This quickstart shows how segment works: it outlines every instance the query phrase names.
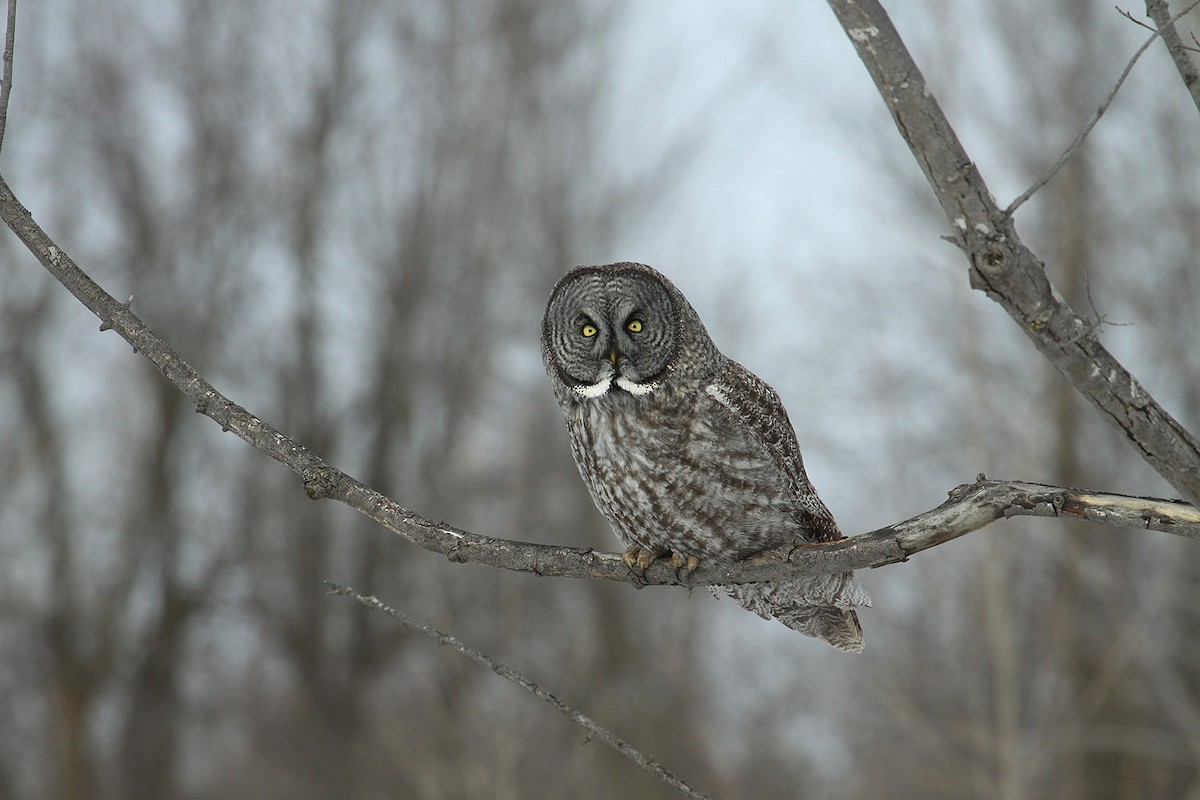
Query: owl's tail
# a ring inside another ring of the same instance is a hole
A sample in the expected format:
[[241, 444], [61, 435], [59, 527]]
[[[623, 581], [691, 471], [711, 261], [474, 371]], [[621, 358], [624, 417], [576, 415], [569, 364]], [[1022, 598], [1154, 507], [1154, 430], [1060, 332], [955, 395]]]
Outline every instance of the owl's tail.
[[742, 606], [766, 619], [775, 618], [793, 630], [822, 640], [842, 651], [860, 653], [863, 648], [863, 633], [854, 606], [871, 606], [870, 598], [854, 579], [852, 572], [836, 575], [803, 577], [774, 583], [756, 583], [722, 587]]

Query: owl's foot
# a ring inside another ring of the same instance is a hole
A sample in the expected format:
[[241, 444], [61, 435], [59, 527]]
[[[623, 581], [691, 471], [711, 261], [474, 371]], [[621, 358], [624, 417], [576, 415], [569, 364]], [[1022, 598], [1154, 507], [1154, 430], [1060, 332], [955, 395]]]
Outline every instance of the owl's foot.
[[628, 566], [640, 574], [644, 573], [654, 562], [662, 558], [669, 558], [670, 563], [676, 571], [677, 576], [685, 577], [700, 567], [700, 559], [695, 556], [685, 556], [677, 552], [653, 548], [645, 548], [638, 545], [633, 545], [625, 550], [621, 556]]
[[700, 564], [699, 558], [695, 556], [684, 556], [677, 552], [671, 554], [670, 560], [677, 573], [685, 577], [699, 568]]
[[653, 562], [667, 554], [666, 550], [650, 549], [644, 548], [638, 545], [632, 545], [623, 552], [622, 558], [627, 565], [639, 573], [643, 573], [651, 566]]

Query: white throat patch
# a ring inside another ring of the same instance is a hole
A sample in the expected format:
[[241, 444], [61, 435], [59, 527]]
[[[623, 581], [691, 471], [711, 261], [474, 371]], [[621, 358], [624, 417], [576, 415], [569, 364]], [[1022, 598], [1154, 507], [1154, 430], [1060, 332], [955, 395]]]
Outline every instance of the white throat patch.
[[596, 383], [589, 385], [581, 385], [572, 387], [575, 392], [583, 398], [594, 399], [602, 396], [610, 389], [614, 381], [618, 387], [632, 395], [640, 397], [648, 395], [661, 385], [657, 382], [637, 383], [626, 377], [609, 374]]
[[577, 386], [572, 387], [576, 393], [585, 398], [593, 399], [599, 397], [608, 391], [613, 380], [613, 374], [608, 374], [598, 382], [594, 384]]
[[652, 382], [639, 384], [623, 376], [616, 377], [617, 386], [635, 396], [643, 396], [648, 394], [655, 390], [659, 385], [657, 382]]

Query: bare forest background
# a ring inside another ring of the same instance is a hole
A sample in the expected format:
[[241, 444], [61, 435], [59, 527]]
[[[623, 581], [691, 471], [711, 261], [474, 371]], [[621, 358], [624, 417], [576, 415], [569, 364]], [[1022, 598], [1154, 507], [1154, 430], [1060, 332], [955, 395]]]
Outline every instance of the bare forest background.
[[[720, 347], [776, 386], [790, 411], [814, 482], [848, 534], [924, 511], [977, 473], [1136, 494], [1175, 495], [1032, 348], [999, 307], [968, 287], [960, 253], [938, 238], [946, 224], [842, 31], [825, 5], [708, 3], [476, 2], [42, 0], [23, 4], [3, 172], [46, 230], [222, 391], [346, 471], [427, 516], [491, 535], [612, 550], [618, 546], [579, 482], [538, 355], [538, 322], [552, 282], [573, 264], [639, 259], [666, 272], [695, 304]], [[716, 797], [1200, 797], [1200, 554], [1194, 541], [1051, 520], [1013, 520], [862, 578], [874, 597], [864, 655], [852, 659], [701, 592], [548, 579], [455, 564], [406, 544], [343, 506], [307, 501], [295, 476], [213, 425], [44, 273], [11, 235], [0, 252], [0, 798], [667, 797], [671, 791], [495, 676], [353, 604], [325, 597], [322, 578], [352, 584], [518, 668]], [[1200, 123], [1165, 51], [1149, 50], [1081, 152], [1018, 213], [1021, 230], [1073, 307], [1107, 321], [1101, 338], [1187, 429], [1200, 430]], [[1146, 32], [1098, 0], [980, 3], [929, 0], [894, 4], [894, 20], [1002, 205], [1043, 174], [1103, 98]]]

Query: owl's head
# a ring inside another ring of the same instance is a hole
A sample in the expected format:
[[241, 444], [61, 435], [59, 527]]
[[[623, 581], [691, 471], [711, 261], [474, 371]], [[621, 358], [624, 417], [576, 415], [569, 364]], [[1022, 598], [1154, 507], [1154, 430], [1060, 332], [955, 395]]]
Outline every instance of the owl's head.
[[542, 333], [543, 356], [548, 374], [557, 388], [570, 390], [578, 399], [594, 399], [616, 391], [640, 398], [664, 389], [696, 388], [716, 371], [720, 356], [691, 305], [668, 279], [647, 265], [625, 262], [610, 265], [577, 267], [562, 278], [553, 289], [544, 315]]

